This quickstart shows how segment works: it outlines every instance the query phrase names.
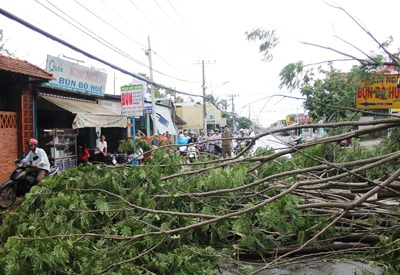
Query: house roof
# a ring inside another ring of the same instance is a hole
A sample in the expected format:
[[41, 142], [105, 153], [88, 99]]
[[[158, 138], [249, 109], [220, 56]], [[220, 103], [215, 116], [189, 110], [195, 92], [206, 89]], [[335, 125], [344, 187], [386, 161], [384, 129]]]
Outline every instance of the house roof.
[[175, 124], [178, 125], [186, 125], [187, 123], [181, 118], [177, 115], [175, 115]]
[[[52, 74], [41, 68], [26, 61], [15, 58], [8, 56], [0, 55], [0, 71], [20, 74], [29, 77], [33, 77], [37, 79], [44, 80], [52, 80], [54, 79]], [[3, 74], [2, 72], [1, 77], [4, 78]]]

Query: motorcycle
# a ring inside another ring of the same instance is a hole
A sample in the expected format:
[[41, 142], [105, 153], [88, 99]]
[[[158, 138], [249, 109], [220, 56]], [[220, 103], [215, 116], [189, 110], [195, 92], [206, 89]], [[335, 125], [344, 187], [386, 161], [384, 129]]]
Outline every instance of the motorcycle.
[[352, 143], [351, 138], [347, 138], [349, 139], [345, 139], [339, 142], [339, 145], [342, 147], [351, 147]]
[[[19, 160], [14, 163], [18, 166], [17, 167], [10, 176], [10, 180], [2, 184], [0, 188], [0, 208], [6, 209], [12, 206], [18, 196], [22, 196], [29, 192], [32, 187], [37, 184], [36, 179], [37, 173], [38, 173], [37, 169], [31, 168], [32, 162], [23, 162]], [[51, 161], [51, 167], [48, 176], [56, 176], [59, 172], [59, 168]], [[38, 156], [36, 156], [32, 159], [34, 160], [38, 159]]]
[[198, 150], [196, 146], [192, 144], [188, 146], [186, 154], [187, 154], [186, 158], [188, 163], [190, 164], [194, 162], [197, 158], [197, 154]]
[[299, 137], [299, 138], [291, 140], [289, 140], [288, 144], [291, 146], [295, 146], [303, 143], [307, 140], [303, 137]]
[[246, 145], [246, 141], [242, 140], [235, 141], [236, 145], [234, 143], [234, 149], [233, 151], [236, 156], [238, 154], [245, 149]]

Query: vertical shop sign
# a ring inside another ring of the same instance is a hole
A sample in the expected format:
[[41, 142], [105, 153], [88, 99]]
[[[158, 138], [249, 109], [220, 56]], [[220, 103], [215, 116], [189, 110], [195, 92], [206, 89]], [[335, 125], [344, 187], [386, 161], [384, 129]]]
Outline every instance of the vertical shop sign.
[[146, 89], [146, 83], [142, 82], [138, 83], [121, 87], [121, 110], [123, 115], [130, 117], [136, 117], [143, 116], [144, 108], [144, 93]]

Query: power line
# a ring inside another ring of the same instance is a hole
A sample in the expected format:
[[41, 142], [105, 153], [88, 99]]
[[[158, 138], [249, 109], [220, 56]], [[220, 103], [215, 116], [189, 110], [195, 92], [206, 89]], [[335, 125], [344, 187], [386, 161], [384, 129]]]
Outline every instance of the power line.
[[145, 14], [138, 6], [134, 4], [132, 0], [129, 0], [130, 3], [146, 18], [155, 28], [167, 38], [174, 44], [178, 46], [181, 50], [185, 52], [189, 55], [194, 59], [196, 59], [191, 53], [186, 50], [187, 49], [181, 46], [181, 45], [176, 43], [176, 40], [173, 39], [168, 36], [165, 31], [161, 29]]
[[201, 95], [197, 95], [184, 92], [180, 91], [167, 87], [163, 85], [149, 80], [141, 76], [130, 72], [102, 59], [87, 52], [59, 38], [31, 24], [1, 8], [0, 9], [0, 14], [12, 20], [17, 22], [30, 29], [41, 34], [42, 35], [59, 43], [65, 46], [90, 58], [100, 62], [106, 65], [127, 75], [129, 75], [135, 78], [160, 88], [172, 91], [178, 94], [180, 94], [197, 97], [202, 97]]
[[[123, 32], [119, 29], [113, 26], [113, 25], [106, 21], [82, 4], [77, 1], [79, 0], [74, 0], [74, 1], [88, 12], [90, 13], [98, 19], [106, 24], [116, 31], [118, 32], [133, 42], [141, 46], [142, 47], [147, 47], [143, 44], [142, 44]], [[126, 22], [125, 19], [120, 16], [120, 18]], [[103, 4], [105, 5], [104, 1]], [[107, 4], [106, 6], [108, 7]], [[117, 12], [116, 14], [118, 15]]]
[[[149, 69], [148, 65], [138, 60], [126, 53], [121, 50], [89, 29], [82, 25], [82, 24], [66, 14], [56, 6], [47, 0], [45, 1], [47, 2], [59, 11], [65, 15], [77, 24], [88, 31], [94, 35], [90, 34], [80, 28], [67, 20], [46, 6], [41, 3], [37, 0], [35, 0], [36, 2], [66, 22], [92, 38], [107, 47], [116, 52], [142, 66]], [[191, 82], [180, 78], [174, 77], [155, 69], [152, 69], [157, 73], [167, 77], [173, 79], [184, 82]], [[102, 41], [98, 40], [101, 39]]]
[[[41, 3], [37, 0], [34, 1], [40, 4], [40, 5], [48, 10], [55, 15], [82, 32], [100, 43], [114, 51], [131, 60], [142, 66], [146, 67], [147, 65], [144, 63], [132, 57], [126, 53], [122, 51], [115, 46], [92, 31], [84, 26], [80, 23], [62, 11], [56, 6], [51, 3], [47, 0], [45, 1], [47, 2], [59, 11], [61, 12], [73, 21], [79, 25], [77, 26], [72, 23], [48, 7]], [[92, 35], [87, 32], [88, 30], [89, 32], [93, 34], [94, 35]], [[83, 28], [87, 30], [86, 31], [82, 29]], [[78, 26], [83, 27], [81, 28]]]
[[183, 24], [185, 26], [189, 33], [190, 34], [194, 37], [196, 41], [195, 45], [199, 45], [207, 52], [209, 52], [197, 38], [192, 32], [186, 23], [178, 12], [175, 8], [170, 1], [171, 0], [168, 0], [168, 2], [172, 9]]

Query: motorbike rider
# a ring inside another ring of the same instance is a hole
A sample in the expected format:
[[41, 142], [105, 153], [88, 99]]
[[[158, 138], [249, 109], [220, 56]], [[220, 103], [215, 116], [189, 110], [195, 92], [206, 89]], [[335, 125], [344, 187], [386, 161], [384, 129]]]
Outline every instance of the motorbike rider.
[[189, 137], [188, 143], [196, 143], [197, 141], [196, 133], [195, 132], [191, 132], [190, 135], [190, 139]]
[[[40, 183], [45, 176], [47, 176], [50, 170], [50, 163], [47, 156], [46, 152], [42, 149], [38, 147], [38, 142], [35, 138], [30, 138], [27, 144], [30, 150], [26, 157], [20, 162], [32, 162], [31, 167], [35, 168], [38, 171], [36, 179], [37, 183]], [[38, 158], [36, 159], [33, 158], [37, 156]]]
[[195, 145], [195, 144], [190, 143], [188, 146], [187, 150], [186, 159], [187, 161], [190, 157], [190, 154], [193, 153], [194, 155], [194, 159], [197, 160], [198, 156], [200, 153], [198, 149]]
[[208, 138], [205, 135], [204, 131], [200, 131], [200, 135], [197, 139], [198, 144], [199, 143], [198, 147], [200, 151], [206, 151], [206, 142]]

